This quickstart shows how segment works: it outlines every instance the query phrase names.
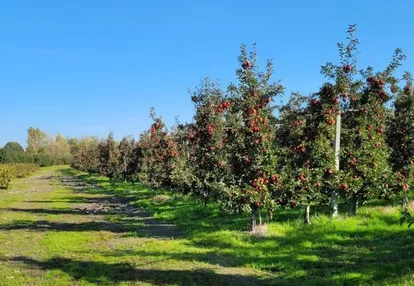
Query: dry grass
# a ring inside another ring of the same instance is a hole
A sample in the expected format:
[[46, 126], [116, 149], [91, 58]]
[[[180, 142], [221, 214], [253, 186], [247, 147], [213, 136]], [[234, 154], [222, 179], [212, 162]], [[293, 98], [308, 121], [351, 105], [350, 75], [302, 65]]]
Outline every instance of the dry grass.
[[258, 237], [265, 237], [268, 233], [268, 226], [267, 224], [263, 224], [261, 225], [257, 225], [255, 229], [249, 233], [253, 236]]
[[171, 197], [167, 195], [157, 195], [153, 197], [152, 200], [152, 201], [157, 202], [165, 202], [171, 199]]

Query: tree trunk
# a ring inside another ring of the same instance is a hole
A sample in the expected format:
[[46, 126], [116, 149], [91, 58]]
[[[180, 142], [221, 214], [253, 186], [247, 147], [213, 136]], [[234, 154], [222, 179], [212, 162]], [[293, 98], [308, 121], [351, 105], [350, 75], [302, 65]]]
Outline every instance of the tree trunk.
[[262, 226], [262, 220], [261, 213], [261, 209], [259, 209], [259, 225]]
[[256, 229], [256, 209], [254, 208], [252, 208], [251, 213], [251, 229], [253, 233]]
[[[336, 120], [335, 141], [334, 145], [335, 161], [335, 166], [337, 171], [339, 171], [340, 167], [340, 153], [341, 145], [340, 141], [341, 137], [341, 114], [340, 111], [337, 115]], [[331, 194], [331, 198], [332, 216], [334, 218], [338, 216], [338, 195], [337, 193], [334, 189]]]
[[305, 224], [311, 224], [310, 219], [310, 205], [308, 205], [307, 207], [306, 205], [305, 212]]
[[331, 201], [332, 213], [332, 217], [334, 218], [338, 217], [338, 194], [334, 191], [332, 191], [331, 196]]
[[124, 181], [126, 184], [127, 180], [127, 165], [125, 159], [124, 161]]
[[357, 197], [353, 197], [351, 200], [350, 205], [350, 215], [353, 216], [357, 214], [358, 208], [358, 199]]

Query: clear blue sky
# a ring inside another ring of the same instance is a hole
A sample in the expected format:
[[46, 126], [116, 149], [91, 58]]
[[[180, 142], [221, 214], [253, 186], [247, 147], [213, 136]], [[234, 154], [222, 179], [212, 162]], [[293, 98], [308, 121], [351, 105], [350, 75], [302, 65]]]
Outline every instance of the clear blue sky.
[[224, 86], [235, 79], [234, 71], [237, 67], [237, 57], [241, 43], [257, 43], [260, 60], [274, 59], [275, 79], [281, 79], [287, 91], [299, 91], [306, 94], [317, 90], [324, 80], [319, 74], [320, 66], [326, 62], [337, 60], [336, 42], [344, 40], [348, 24], [358, 24], [362, 65], [370, 64], [380, 69], [386, 65], [395, 48], [401, 47], [408, 57], [404, 68], [414, 71], [414, 28], [414, 1], [385, 1], [381, 0], [363, 1], [311, 1], [305, 0], [287, 1], [166, 1], [137, 1], [133, 0], [113, 1], [97, 0], [45, 1], [20, 0], [16, 1], [0, 1], [0, 147], [8, 141], [17, 141], [25, 145], [26, 131], [31, 125], [50, 133], [60, 132], [66, 136], [97, 135], [103, 137], [112, 129], [118, 139], [126, 134], [137, 135], [149, 126], [148, 112], [152, 105], [170, 125], [178, 115], [181, 121], [191, 120], [193, 108], [187, 91], [199, 83], [202, 77], [208, 74], [214, 79], [219, 79]]

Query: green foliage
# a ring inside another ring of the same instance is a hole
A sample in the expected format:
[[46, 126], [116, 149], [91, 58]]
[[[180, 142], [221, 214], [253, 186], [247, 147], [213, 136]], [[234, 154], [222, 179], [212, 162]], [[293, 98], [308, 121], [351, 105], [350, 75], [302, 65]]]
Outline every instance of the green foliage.
[[98, 145], [99, 163], [99, 173], [110, 178], [117, 178], [121, 172], [119, 166], [119, 155], [118, 142], [114, 141], [113, 133], [110, 133], [106, 140], [102, 140]]
[[395, 108], [394, 113], [390, 121], [389, 127], [387, 130], [387, 142], [391, 149], [390, 162], [394, 171], [397, 173], [397, 180], [398, 180], [396, 188], [398, 188], [399, 192], [404, 194], [408, 192], [413, 183], [414, 177], [414, 100], [412, 80], [411, 74], [407, 73], [404, 76], [406, 84], [403, 90], [398, 90], [396, 100], [394, 104]]
[[37, 128], [30, 127], [28, 130], [27, 141], [28, 144], [26, 152], [28, 159], [24, 162], [32, 162], [37, 164], [41, 166], [62, 165], [71, 164], [73, 159], [73, 155], [71, 152], [72, 147], [70, 142], [74, 143], [60, 134], [53, 136]]
[[344, 135], [347, 136], [344, 140], [345, 146], [342, 156], [342, 165], [344, 176], [348, 181], [350, 188], [344, 193], [347, 197], [362, 201], [379, 196], [383, 196], [388, 197], [393, 190], [393, 174], [389, 165], [389, 161], [390, 150], [385, 141], [385, 131], [387, 123], [387, 109], [386, 104], [390, 98], [390, 96], [385, 89], [386, 80], [379, 74], [376, 76], [369, 76], [362, 90], [354, 95], [354, 99], [349, 104], [349, 110], [344, 117]]
[[284, 90], [283, 86], [278, 82], [269, 82], [273, 72], [273, 64], [268, 60], [264, 73], [258, 69], [257, 57], [255, 49], [248, 54], [246, 47], [242, 46], [239, 58], [240, 67], [236, 72], [238, 79], [238, 85], [231, 85], [229, 89], [234, 107], [228, 123], [234, 123], [229, 126], [229, 154], [231, 158], [232, 181], [228, 187], [230, 191], [230, 195], [235, 194], [233, 200], [237, 199], [236, 207], [251, 211], [253, 231], [256, 224], [256, 213], [262, 209], [271, 212], [275, 206], [272, 196], [272, 189], [277, 188], [278, 183], [273, 179], [278, 176], [277, 161], [277, 150], [272, 149], [275, 136], [275, 129], [272, 102], [276, 96], [280, 96]]
[[13, 177], [13, 172], [12, 168], [9, 167], [4, 165], [0, 165], [0, 189], [7, 189], [10, 187], [11, 181]]
[[218, 84], [212, 82], [207, 77], [196, 90], [192, 92], [192, 100], [195, 106], [195, 114], [191, 132], [189, 134], [189, 139], [191, 146], [191, 154], [189, 158], [191, 168], [195, 180], [193, 194], [204, 202], [209, 201], [216, 201], [220, 198], [222, 190], [216, 188], [216, 185], [224, 180], [228, 179], [229, 165], [225, 145], [227, 145], [225, 115], [231, 107], [230, 101], [224, 99], [224, 95]]
[[30, 163], [32, 164], [26, 164], [20, 163], [22, 164], [5, 164], [8, 166], [13, 170], [13, 173], [15, 177], [20, 178], [26, 177], [35, 172], [39, 170], [39, 166], [36, 164]]
[[142, 155], [139, 173], [139, 180], [156, 188], [167, 187], [172, 187], [172, 182], [171, 175], [175, 167], [175, 159], [178, 155], [177, 147], [173, 135], [170, 134], [166, 128], [164, 123], [160, 117], [156, 117], [154, 109], [152, 109], [150, 115], [153, 121], [153, 123], [148, 131], [142, 134], [139, 142], [140, 154]]
[[344, 197], [355, 203], [378, 197], [389, 197], [393, 190], [393, 175], [388, 162], [390, 150], [385, 143], [385, 134], [389, 113], [387, 105], [391, 98], [389, 91], [395, 90], [397, 79], [392, 75], [401, 64], [405, 57], [400, 50], [396, 50], [391, 62], [383, 72], [374, 73], [372, 68], [357, 71], [357, 45], [359, 41], [353, 36], [356, 30], [354, 25], [350, 25], [348, 32], [348, 44], [339, 43], [340, 65], [329, 63], [322, 68], [322, 74], [334, 81], [334, 94], [342, 99], [341, 109], [342, 119], [341, 142], [341, 155], [340, 170], [338, 180], [338, 189]]
[[28, 144], [27, 148], [27, 152], [30, 153], [35, 154], [45, 152], [46, 147], [48, 143], [48, 134], [47, 134], [38, 128], [31, 127], [28, 129], [27, 140], [27, 144]]
[[407, 223], [409, 229], [414, 223], [414, 218], [412, 217], [410, 212], [406, 208], [401, 211], [400, 225], [404, 225], [402, 224]]
[[5, 144], [3, 148], [3, 151], [8, 152], [12, 152], [23, 153], [24, 151], [24, 149], [19, 143], [15, 142], [9, 142]]
[[[144, 132], [136, 143], [132, 138], [123, 138], [121, 142], [116, 142], [111, 133], [105, 141], [69, 142], [74, 159], [73, 166], [80, 170], [99, 173], [113, 179], [121, 179], [125, 181], [139, 181], [155, 188], [161, 188], [192, 195], [205, 204], [216, 202], [224, 209], [232, 213], [251, 212], [253, 226], [258, 212], [265, 211], [271, 216], [277, 206], [303, 207], [324, 205], [340, 200], [350, 201], [355, 213], [358, 201], [363, 203], [373, 198], [386, 199], [407, 194], [413, 179], [414, 173], [414, 105], [411, 76], [406, 74], [402, 77], [408, 82], [403, 90], [398, 88], [399, 79], [393, 75], [405, 57], [400, 50], [396, 50], [389, 64], [383, 71], [375, 73], [372, 68], [357, 70], [358, 40], [355, 36], [356, 26], [350, 25], [348, 31], [347, 42], [338, 44], [339, 64], [328, 63], [322, 67], [322, 74], [328, 79], [317, 92], [305, 97], [294, 92], [288, 103], [280, 108], [278, 116], [272, 101], [283, 93], [284, 89], [280, 82], [272, 82], [273, 66], [269, 60], [264, 71], [259, 70], [255, 47], [250, 53], [242, 45], [239, 61], [240, 67], [236, 72], [238, 83], [229, 85], [226, 91], [207, 77], [190, 95], [195, 107], [194, 121], [168, 129], [162, 119], [151, 110], [152, 125]], [[29, 134], [31, 149], [37, 150], [37, 154], [49, 154], [53, 144], [44, 144], [44, 133], [32, 128]], [[335, 155], [334, 146], [337, 125], [342, 120], [340, 136], [341, 152]], [[394, 115], [389, 105], [395, 93], [397, 97]]]
[[[400, 227], [398, 223], [400, 215], [397, 208], [369, 204], [362, 206], [359, 214], [355, 217], [343, 216], [335, 220], [330, 219], [328, 210], [323, 207], [317, 207], [315, 211], [318, 215], [313, 219], [312, 225], [303, 226], [298, 209], [280, 209], [275, 214], [276, 220], [267, 224], [268, 232], [265, 237], [250, 236], [247, 230], [248, 219], [237, 214], [231, 214], [220, 211], [218, 204], [213, 203], [206, 205], [201, 204], [190, 196], [159, 190], [155, 190], [136, 183], [116, 183], [105, 178], [76, 173], [79, 177], [100, 185], [100, 189], [90, 193], [91, 197], [100, 194], [109, 194], [119, 197], [127, 197], [135, 206], [142, 208], [164, 223], [175, 223], [185, 234], [179, 239], [142, 238], [140, 234], [148, 229], [149, 225], [132, 224], [132, 218], [124, 219], [118, 214], [106, 217], [112, 224], [116, 223], [120, 229], [133, 225], [134, 233], [128, 233], [127, 244], [123, 235], [115, 235], [120, 239], [114, 241], [102, 255], [102, 249], [106, 244], [99, 244], [99, 248], [86, 251], [78, 251], [72, 255], [89, 255], [78, 260], [92, 260], [103, 261], [107, 259], [123, 261], [138, 261], [147, 268], [165, 267], [194, 268], [202, 262], [202, 268], [211, 263], [217, 270], [224, 266], [227, 272], [234, 271], [235, 267], [247, 267], [261, 271], [262, 280], [248, 285], [411, 285], [413, 276], [410, 270], [402, 271], [405, 267], [410, 268], [414, 267], [412, 252], [414, 233]], [[215, 275], [207, 284], [214, 282], [218, 285], [224, 284], [221, 276]], [[98, 266], [93, 273], [96, 282], [104, 275], [98, 271]], [[153, 263], [148, 265], [142, 262], [146, 259], [151, 262], [162, 260], [165, 264]], [[74, 276], [78, 279], [83, 272], [76, 270]], [[89, 236], [98, 235], [94, 232], [86, 232]], [[57, 248], [62, 249], [60, 242], [56, 241]], [[90, 244], [85, 243], [83, 247], [89, 249]], [[60, 250], [67, 255], [68, 248]], [[115, 276], [122, 280], [122, 273]], [[202, 279], [194, 284], [203, 284]], [[236, 282], [229, 285], [244, 285]], [[158, 200], [162, 196], [165, 200]], [[95, 252], [97, 257], [93, 258]], [[169, 279], [166, 284], [171, 283]]]
[[79, 170], [91, 173], [99, 173], [99, 155], [98, 148], [99, 142], [98, 138], [94, 137], [85, 137], [80, 140], [75, 144], [73, 146], [71, 151], [74, 158], [73, 162], [71, 166]]
[[32, 156], [26, 153], [25, 152], [23, 148], [19, 143], [15, 142], [7, 142], [4, 147], [0, 149], [0, 163], [28, 163], [33, 162], [33, 160]]
[[194, 133], [194, 124], [181, 124], [177, 122], [176, 126], [172, 129], [172, 135], [176, 144], [177, 152], [177, 156], [175, 157], [173, 170], [171, 172], [171, 180], [174, 191], [186, 194], [192, 194], [199, 199], [199, 192], [195, 192], [198, 180], [198, 179], [195, 175], [194, 168], [198, 168], [198, 165], [195, 165], [196, 162], [192, 159], [195, 150], [194, 141], [195, 138]]
[[36, 164], [14, 163], [16, 164], [0, 164], [0, 189], [7, 189], [11, 186], [12, 179], [17, 178], [22, 178], [30, 175], [35, 172], [39, 169], [39, 166]]
[[134, 138], [130, 137], [123, 137], [118, 146], [119, 154], [118, 171], [117, 171], [119, 179], [128, 180], [133, 180], [138, 171], [140, 154], [140, 150], [138, 145]]

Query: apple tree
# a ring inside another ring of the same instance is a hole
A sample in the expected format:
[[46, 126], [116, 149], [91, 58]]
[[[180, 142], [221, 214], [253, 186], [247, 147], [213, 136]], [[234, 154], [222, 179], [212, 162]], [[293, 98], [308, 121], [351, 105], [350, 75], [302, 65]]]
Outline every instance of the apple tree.
[[272, 102], [273, 98], [283, 93], [284, 88], [279, 82], [271, 83], [270, 81], [273, 71], [272, 63], [268, 60], [265, 72], [261, 72], [258, 67], [255, 49], [248, 54], [245, 46], [242, 46], [239, 60], [241, 67], [236, 72], [239, 81], [237, 85], [231, 85], [229, 89], [234, 105], [232, 113], [238, 118], [235, 123], [239, 122], [238, 127], [234, 123], [230, 132], [231, 143], [232, 185], [237, 189], [241, 204], [251, 213], [251, 222], [252, 230], [256, 231], [257, 221], [257, 215], [259, 215], [259, 224], [261, 224], [261, 209], [269, 211], [274, 210], [275, 204], [271, 194], [270, 186], [277, 177], [277, 157], [275, 151], [272, 147], [275, 136], [275, 124]]
[[125, 136], [119, 143], [119, 155], [118, 170], [119, 178], [125, 181], [130, 180], [133, 178], [137, 171], [139, 164], [138, 159], [139, 161], [139, 149], [137, 144], [134, 138], [130, 136]]
[[112, 179], [118, 177], [118, 173], [119, 169], [118, 170], [119, 153], [118, 144], [115, 140], [112, 131], [106, 139], [101, 141], [98, 146], [99, 162], [99, 173]]
[[398, 90], [397, 97], [394, 104], [394, 113], [392, 118], [390, 121], [387, 133], [387, 142], [391, 148], [390, 162], [394, 171], [397, 173], [398, 184], [394, 187], [398, 194], [403, 194], [403, 207], [405, 207], [408, 192], [413, 183], [414, 175], [414, 100], [412, 80], [412, 76], [407, 71], [403, 76], [406, 81], [406, 85], [402, 90]]
[[172, 185], [171, 178], [171, 174], [174, 167], [174, 161], [178, 154], [173, 136], [170, 135], [164, 123], [161, 118], [156, 116], [154, 109], [152, 109], [150, 115], [153, 121], [150, 129], [142, 134], [139, 142], [139, 146], [141, 154], [141, 162], [139, 178], [141, 181], [157, 188], [164, 187], [169, 187]]
[[211, 200], [216, 201], [220, 201], [221, 192], [222, 188], [218, 184], [223, 181], [229, 170], [225, 148], [225, 115], [231, 107], [231, 102], [225, 99], [223, 92], [218, 84], [213, 82], [209, 78], [205, 78], [200, 85], [192, 93], [191, 98], [195, 106], [195, 112], [193, 130], [189, 132], [188, 136], [192, 145], [191, 147], [192, 155], [189, 159], [192, 167], [194, 177], [197, 178], [196, 183], [193, 187], [193, 193], [205, 203]]

